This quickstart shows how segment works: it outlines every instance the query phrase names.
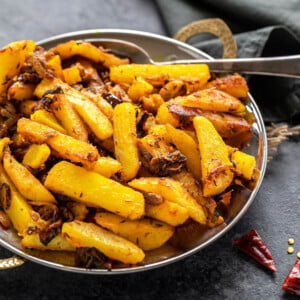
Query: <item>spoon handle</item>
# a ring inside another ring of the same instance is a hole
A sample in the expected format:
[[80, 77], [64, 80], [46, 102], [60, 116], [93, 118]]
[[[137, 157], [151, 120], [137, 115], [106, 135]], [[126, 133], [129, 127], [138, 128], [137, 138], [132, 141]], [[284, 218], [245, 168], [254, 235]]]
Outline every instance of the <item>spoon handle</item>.
[[181, 60], [165, 62], [155, 63], [156, 64], [164, 65], [169, 64], [197, 64], [202, 63], [206, 64], [210, 67], [210, 71], [217, 72], [235, 72], [251, 74], [271, 75], [276, 76], [289, 77], [300, 78], [300, 55], [294, 55], [290, 56], [271, 57], [253, 58], [224, 59], [205, 60], [203, 59], [187, 60]]

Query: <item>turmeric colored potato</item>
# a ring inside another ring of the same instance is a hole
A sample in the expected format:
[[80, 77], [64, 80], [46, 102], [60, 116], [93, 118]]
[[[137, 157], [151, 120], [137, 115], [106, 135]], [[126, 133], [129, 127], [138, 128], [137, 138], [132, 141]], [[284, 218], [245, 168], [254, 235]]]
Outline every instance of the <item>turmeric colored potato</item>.
[[182, 224], [189, 218], [189, 214], [187, 209], [184, 207], [174, 202], [166, 201], [166, 200], [161, 203], [162, 204], [154, 205], [150, 204], [146, 202], [146, 216], [162, 221], [172, 226], [177, 226]]
[[95, 215], [95, 219], [96, 223], [103, 227], [124, 238], [134, 243], [139, 247], [144, 250], [152, 250], [158, 248], [164, 244], [170, 239], [174, 232], [174, 228], [162, 222], [150, 219], [128, 220], [122, 217], [112, 214], [113, 213], [100, 212]]
[[22, 164], [26, 166], [28, 166], [34, 169], [40, 168], [47, 160], [50, 156], [51, 152], [50, 148], [45, 144], [37, 145], [39, 144], [31, 144], [25, 154], [23, 158]]
[[54, 76], [62, 80], [64, 79], [63, 76], [63, 72], [62, 68], [61, 59], [59, 55], [53, 55], [47, 62], [46, 64], [47, 66], [52, 72]]
[[170, 136], [168, 132], [166, 124], [157, 124], [159, 125], [155, 125], [151, 126], [149, 130], [148, 131], [148, 135], [158, 135], [164, 138], [167, 143], [171, 143], [172, 141]]
[[205, 212], [202, 207], [185, 189], [180, 183], [170, 178], [166, 177], [147, 177], [135, 179], [128, 183], [130, 187], [140, 190], [144, 192], [151, 192], [159, 195], [163, 197], [167, 201], [174, 202], [186, 208], [191, 218], [198, 222], [202, 224], [206, 224], [206, 217]]
[[68, 41], [68, 42], [60, 44], [53, 48], [49, 50], [49, 51], [59, 55], [63, 61], [73, 56], [78, 55], [89, 59], [97, 63], [101, 63], [108, 68], [112, 66], [126, 64], [130, 63], [128, 59], [121, 59], [114, 55], [104, 51], [100, 48], [86, 42]]
[[60, 235], [60, 234], [56, 236], [46, 245], [45, 246], [42, 242], [41, 244], [40, 238], [38, 234], [26, 234], [21, 241], [21, 245], [26, 248], [36, 249], [41, 250], [64, 251], [74, 251], [77, 249], [69, 243], [68, 242], [65, 238]]
[[256, 161], [255, 157], [246, 153], [239, 151], [234, 151], [231, 156], [231, 160], [233, 163], [236, 169], [245, 179], [250, 180], [252, 179], [252, 176], [256, 165]]
[[7, 45], [0, 50], [0, 63], [1, 67], [0, 72], [0, 95], [5, 91], [10, 82], [14, 76], [18, 74], [22, 67], [27, 57], [29, 57], [33, 52], [35, 48], [35, 43], [30, 40], [20, 40]]
[[6, 172], [18, 190], [22, 195], [24, 197], [29, 200], [43, 202], [47, 202], [56, 203], [54, 196], [43, 186], [41, 182], [30, 173], [27, 168], [15, 160], [15, 158], [10, 154], [9, 150], [4, 152], [3, 158], [3, 162], [4, 168]]
[[82, 81], [82, 80], [79, 69], [75, 66], [67, 68], [66, 68], [62, 70], [63, 74], [64, 81], [68, 84], [71, 85], [73, 85], [77, 83]]
[[39, 101], [31, 100], [25, 100], [20, 103], [19, 109], [21, 113], [27, 116], [31, 115], [33, 113], [38, 102]]
[[66, 130], [61, 126], [55, 117], [52, 113], [44, 109], [39, 109], [30, 115], [30, 119], [33, 121], [35, 121], [48, 126], [64, 134], [66, 134]]
[[54, 166], [49, 172], [45, 182], [45, 186], [52, 191], [72, 198], [75, 200], [85, 204], [103, 208], [127, 218], [132, 219], [138, 219], [144, 215], [144, 199], [142, 194], [113, 180], [107, 178], [92, 171], [88, 171], [81, 167], [65, 161], [61, 161]]
[[182, 96], [183, 95], [187, 92], [187, 88], [185, 83], [181, 80], [171, 80], [173, 81], [169, 81], [160, 89], [159, 93], [165, 101], [167, 101], [178, 96]]
[[245, 78], [240, 75], [236, 73], [233, 75], [229, 75], [224, 77], [216, 78], [216, 79], [209, 82], [205, 85], [205, 89], [213, 87], [217, 89], [225, 92], [236, 98], [243, 98], [247, 97], [249, 89], [246, 81]]
[[116, 173], [121, 170], [122, 167], [120, 163], [116, 160], [110, 157], [99, 157], [98, 160], [91, 164], [90, 169], [91, 170], [104, 176], [108, 178], [109, 178]]
[[17, 232], [22, 236], [24, 235], [29, 227], [36, 227], [42, 229], [46, 225], [45, 221], [41, 220], [39, 215], [35, 213], [32, 208], [27, 202], [25, 198], [19, 193], [1, 166], [0, 167], [0, 180], [1, 184], [0, 191], [0, 195], [3, 209], [9, 218]]
[[186, 156], [187, 160], [187, 165], [189, 169], [195, 177], [196, 179], [201, 180], [201, 167], [200, 154], [198, 148], [198, 146], [194, 139], [182, 130], [178, 129], [175, 129], [172, 125], [168, 124], [167, 123], [166, 127], [172, 143], [177, 147], [182, 154]]
[[154, 88], [151, 84], [144, 80], [142, 77], [139, 76], [135, 78], [134, 79], [132, 83], [127, 92], [130, 99], [134, 101], [135, 102], [139, 101], [140, 98], [144, 96], [149, 96], [152, 92]]
[[51, 107], [53, 112], [56, 117], [61, 123], [67, 132], [67, 134], [81, 141], [88, 142], [88, 132], [84, 123], [64, 94], [57, 94], [54, 98], [54, 100]]
[[148, 96], [142, 96], [141, 99], [140, 99], [143, 104], [143, 108], [149, 112], [153, 112], [155, 113], [158, 109], [164, 102], [164, 100], [159, 94], [153, 93], [155, 94], [151, 94]]
[[25, 83], [21, 81], [16, 81], [9, 87], [8, 92], [8, 99], [13, 99], [19, 101], [27, 100], [32, 98], [34, 92], [35, 86], [34, 84], [26, 83]]
[[175, 100], [181, 103], [181, 105], [189, 107], [194, 107], [206, 110], [224, 112], [232, 113], [233, 114], [244, 115], [246, 109], [244, 104], [238, 99], [222, 91], [212, 88], [210, 89], [206, 89], [198, 91], [186, 96], [178, 97]]
[[90, 163], [97, 160], [99, 156], [98, 152], [96, 148], [90, 144], [77, 140], [69, 136], [63, 134], [49, 127], [30, 120], [25, 118], [21, 118], [18, 122], [17, 127], [17, 131], [26, 139], [34, 143], [47, 143], [60, 157], [68, 159], [74, 162], [79, 162], [83, 164]]
[[156, 121], [161, 124], [170, 124], [175, 127], [178, 127], [180, 122], [179, 116], [170, 112], [168, 108], [167, 103], [165, 103], [159, 106], [156, 117]]
[[8, 137], [3, 137], [5, 138], [1, 138], [0, 141], [0, 161], [2, 161], [4, 151], [7, 145], [8, 145], [12, 142], [11, 141]]
[[201, 158], [202, 182], [203, 186], [203, 196], [212, 196], [220, 193], [224, 191], [231, 183], [233, 179], [233, 173], [231, 170], [232, 164], [229, 159], [227, 147], [221, 137], [216, 130], [211, 122], [207, 119], [201, 116], [199, 117], [195, 117], [193, 120], [194, 127], [196, 131], [199, 144], [199, 147]]
[[119, 66], [115, 66], [110, 69], [110, 77], [113, 82], [121, 84], [131, 84], [138, 75], [144, 79], [149, 82], [155, 78], [156, 84], [163, 84], [167, 80], [180, 79], [199, 82], [199, 87], [205, 85], [210, 77], [209, 67], [205, 64], [176, 65], [168, 65], [160, 66], [156, 65], [140, 64], [129, 64], [127, 65]]
[[135, 177], [137, 173], [140, 166], [138, 150], [137, 146], [136, 127], [136, 112], [134, 106], [130, 103], [124, 103], [117, 105], [114, 109], [113, 121], [114, 131], [114, 137], [115, 153], [117, 160], [121, 163], [122, 167], [121, 172], [121, 176], [122, 180], [127, 181]]
[[80, 221], [74, 221], [72, 222], [68, 222], [63, 224], [62, 230], [62, 234], [67, 240], [70, 244], [76, 247], [86, 247], [90, 248], [94, 247], [102, 253], [108, 257], [114, 260], [120, 261], [127, 264], [136, 264], [140, 262], [144, 259], [145, 255], [141, 249], [131, 242], [92, 223], [88, 223]]

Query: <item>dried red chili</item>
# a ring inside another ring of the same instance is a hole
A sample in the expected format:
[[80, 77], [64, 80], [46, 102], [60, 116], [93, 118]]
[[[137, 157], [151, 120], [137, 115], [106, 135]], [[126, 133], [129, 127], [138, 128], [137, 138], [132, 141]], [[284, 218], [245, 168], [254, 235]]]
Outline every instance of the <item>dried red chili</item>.
[[256, 260], [263, 265], [270, 269], [271, 271], [276, 272], [277, 270], [275, 266], [274, 260], [267, 246], [260, 236], [257, 232], [256, 230], [252, 229], [250, 232], [244, 235], [239, 239], [234, 242], [234, 245], [247, 254]]
[[283, 283], [282, 286], [282, 288], [285, 292], [299, 296], [300, 296], [300, 260], [297, 260], [290, 271]]

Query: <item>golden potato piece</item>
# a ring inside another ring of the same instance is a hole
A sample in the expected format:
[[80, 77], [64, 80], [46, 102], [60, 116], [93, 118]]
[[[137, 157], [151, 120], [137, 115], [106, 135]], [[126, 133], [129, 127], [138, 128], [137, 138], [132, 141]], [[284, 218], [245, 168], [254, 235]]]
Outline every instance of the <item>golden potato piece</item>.
[[71, 85], [73, 85], [77, 83], [82, 81], [82, 80], [79, 69], [75, 66], [67, 68], [66, 68], [62, 70], [63, 74], [64, 81], [68, 84]]
[[179, 79], [186, 79], [190, 81], [196, 81], [199, 83], [199, 87], [205, 85], [210, 77], [209, 67], [205, 64], [176, 65], [168, 65], [160, 66], [156, 65], [140, 64], [129, 64], [127, 65], [119, 66], [115, 66], [110, 69], [110, 77], [113, 82], [121, 84], [131, 84], [138, 75], [143, 78], [147, 81], [151, 81], [148, 79], [155, 79], [156, 83], [162, 85], [166, 80]]
[[206, 224], [206, 216], [204, 211], [202, 207], [185, 189], [180, 183], [170, 178], [165, 177], [156, 178], [158, 177], [146, 177], [142, 178], [135, 179], [127, 184], [132, 187], [145, 192], [151, 192], [159, 195], [166, 199], [167, 201], [174, 202], [186, 208], [191, 218], [198, 222], [202, 224]]
[[29, 200], [41, 202], [47, 202], [56, 203], [54, 196], [44, 187], [40, 181], [29, 172], [27, 168], [15, 160], [15, 159], [8, 150], [4, 152], [3, 158], [3, 162], [4, 168], [6, 172], [18, 190], [22, 195], [24, 197]]
[[250, 180], [252, 179], [252, 177], [254, 170], [256, 166], [256, 161], [255, 157], [246, 153], [239, 151], [234, 151], [231, 156], [231, 160], [233, 163], [236, 169], [245, 179]]
[[117, 172], [121, 170], [122, 167], [120, 163], [116, 160], [110, 157], [100, 157], [98, 160], [91, 164], [91, 166], [86, 166], [91, 168], [90, 169], [90, 170], [100, 174], [108, 178], [109, 178]]
[[22, 67], [24, 63], [26, 58], [32, 54], [35, 48], [35, 44], [32, 40], [25, 41], [27, 40], [20, 40], [22, 41], [17, 41], [7, 45], [0, 50], [0, 63], [1, 67], [0, 72], [0, 95], [5, 91], [8, 85], [14, 76], [18, 74]]
[[121, 175], [122, 180], [127, 181], [135, 177], [137, 173], [140, 166], [138, 150], [137, 146], [136, 125], [136, 112], [134, 106], [130, 103], [124, 103], [117, 105], [114, 109], [113, 121], [114, 131], [114, 141], [116, 158], [120, 162], [122, 166]]
[[41, 250], [64, 251], [74, 251], [77, 249], [69, 243], [68, 242], [65, 238], [60, 235], [60, 234], [56, 236], [46, 245], [42, 244], [41, 242], [38, 234], [34, 234], [28, 235], [29, 234], [25, 235], [21, 241], [21, 245], [26, 248], [29, 248]]
[[72, 222], [64, 223], [62, 229], [62, 234], [67, 240], [70, 244], [76, 247], [87, 247], [89, 248], [94, 247], [108, 257], [112, 259], [120, 261], [124, 263], [131, 264], [136, 264], [140, 262], [144, 259], [145, 255], [141, 249], [131, 242], [92, 223], [88, 223], [80, 221], [74, 221]]
[[53, 55], [47, 62], [46, 64], [48, 69], [50, 69], [55, 77], [56, 77], [63, 80], [63, 72], [62, 68], [61, 59], [59, 55]]
[[126, 59], [121, 59], [114, 55], [106, 52], [99, 48], [89, 43], [85, 42], [70, 41], [65, 43], [57, 45], [57, 46], [49, 50], [49, 51], [59, 55], [63, 61], [73, 56], [78, 55], [89, 59], [97, 63], [102, 63], [105, 67], [109, 67], [117, 65], [128, 64], [130, 60]]
[[138, 76], [133, 80], [132, 84], [129, 88], [127, 92], [130, 99], [136, 102], [139, 101], [140, 98], [144, 96], [149, 96], [152, 92], [154, 88], [151, 84], [144, 80], [142, 77]]
[[8, 145], [12, 142], [11, 141], [8, 137], [3, 137], [5, 138], [1, 138], [0, 141], [0, 161], [2, 161], [4, 151], [7, 145]]
[[213, 125], [209, 120], [204, 117], [200, 116], [201, 117], [195, 117], [193, 120], [194, 127], [196, 131], [199, 144], [199, 148], [201, 157], [202, 181], [203, 185], [203, 195], [209, 197], [218, 194], [224, 191], [231, 183], [233, 179], [233, 173], [231, 170], [232, 164], [229, 159], [227, 147], [221, 137], [216, 130]]
[[92, 206], [101, 207], [127, 218], [132, 219], [138, 219], [144, 215], [144, 199], [142, 194], [132, 189], [92, 171], [88, 171], [81, 167], [65, 161], [61, 161], [54, 166], [49, 172], [45, 182], [45, 186], [52, 191], [65, 195], [74, 199], [75, 200]]
[[119, 216], [109, 213], [104, 212], [100, 212], [95, 215], [95, 219], [96, 223], [103, 227], [124, 238], [134, 243], [139, 247], [144, 250], [150, 250], [158, 248], [167, 242], [174, 233], [174, 228], [162, 222], [151, 219], [129, 220]]
[[16, 81], [9, 87], [8, 92], [8, 99], [13, 99], [19, 101], [27, 100], [32, 98], [35, 88], [35, 84], [25, 83], [21, 81]]
[[31, 144], [25, 154], [23, 158], [22, 164], [26, 166], [28, 166], [34, 169], [40, 168], [47, 160], [50, 156], [51, 152], [50, 148], [45, 144], [37, 145], [39, 144]]

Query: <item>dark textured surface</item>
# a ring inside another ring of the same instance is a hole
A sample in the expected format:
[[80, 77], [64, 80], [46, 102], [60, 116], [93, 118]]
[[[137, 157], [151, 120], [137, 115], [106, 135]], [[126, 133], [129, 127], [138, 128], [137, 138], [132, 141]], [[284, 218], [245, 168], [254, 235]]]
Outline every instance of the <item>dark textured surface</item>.
[[[0, 272], [0, 299], [152, 299], [293, 299], [295, 297], [282, 293], [281, 284], [296, 258], [295, 254], [289, 256], [286, 252], [288, 237], [295, 237], [295, 250], [300, 252], [300, 224], [299, 220], [300, 210], [300, 187], [299, 183], [300, 173], [299, 168], [300, 154], [299, 150], [300, 142], [288, 141], [281, 145], [277, 154], [268, 166], [264, 182], [253, 204], [247, 213], [231, 231], [216, 242], [197, 254], [175, 264], [151, 271], [123, 276], [91, 276], [61, 272], [32, 263], [27, 263], [19, 268]], [[165, 34], [163, 26], [152, 2], [140, 0], [120, 1], [115, 0], [97, 1], [48, 1], [26, 1], [26, 7], [19, 1], [6, 0], [1, 2], [0, 19], [0, 40], [2, 45], [16, 39], [25, 38], [41, 39], [52, 35], [75, 30], [100, 27], [107, 28], [125, 28], [136, 29]], [[278, 270], [277, 274], [272, 274], [233, 247], [233, 241], [252, 228], [256, 228], [269, 247], [275, 259]], [[0, 257], [9, 257], [10, 253], [0, 248]]]

